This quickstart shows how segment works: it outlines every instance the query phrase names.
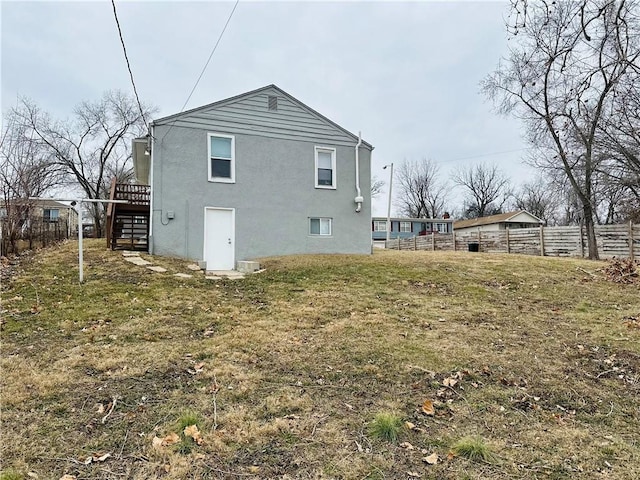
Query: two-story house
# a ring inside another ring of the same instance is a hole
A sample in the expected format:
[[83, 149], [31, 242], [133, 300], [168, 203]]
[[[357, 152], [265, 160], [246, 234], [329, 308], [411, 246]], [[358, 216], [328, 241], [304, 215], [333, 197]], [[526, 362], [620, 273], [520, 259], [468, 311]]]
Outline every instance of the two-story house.
[[265, 87], [208, 105], [156, 120], [151, 124], [149, 139], [139, 139], [134, 142], [134, 162], [139, 183], [151, 184], [151, 205], [149, 251], [154, 254], [181, 257], [195, 260], [208, 270], [233, 269], [238, 261], [270, 256], [310, 253], [340, 253], [369, 254], [371, 250], [370, 222], [371, 216], [370, 187], [370, 166], [372, 146], [274, 85]]

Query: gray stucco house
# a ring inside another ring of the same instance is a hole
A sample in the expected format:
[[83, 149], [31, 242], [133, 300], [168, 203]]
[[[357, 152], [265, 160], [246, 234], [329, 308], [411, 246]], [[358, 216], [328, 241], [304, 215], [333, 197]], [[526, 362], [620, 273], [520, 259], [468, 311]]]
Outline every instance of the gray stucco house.
[[151, 184], [150, 253], [185, 258], [200, 262], [208, 270], [234, 269], [238, 261], [270, 256], [312, 253], [338, 253], [369, 254], [371, 250], [370, 166], [372, 146], [274, 85], [270, 85], [234, 97], [157, 120], [151, 124], [151, 137], [134, 141], [134, 161], [138, 182]]

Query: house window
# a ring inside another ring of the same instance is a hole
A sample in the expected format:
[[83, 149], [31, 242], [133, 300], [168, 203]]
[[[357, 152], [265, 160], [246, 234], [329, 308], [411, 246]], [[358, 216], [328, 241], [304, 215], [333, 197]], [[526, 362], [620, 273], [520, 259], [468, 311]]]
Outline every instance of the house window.
[[377, 232], [386, 232], [387, 230], [386, 225], [386, 221], [379, 220], [375, 220], [374, 223], [374, 231]]
[[400, 222], [400, 232], [407, 233], [412, 231], [412, 226], [411, 222]]
[[59, 209], [43, 209], [43, 220], [46, 221], [53, 222], [57, 222], [59, 218]]
[[328, 236], [332, 235], [332, 218], [309, 218], [309, 229], [310, 235]]
[[336, 150], [333, 148], [315, 147], [315, 184], [316, 188], [321, 188], [336, 189]]
[[218, 134], [208, 134], [209, 177], [209, 181], [216, 182], [231, 183], [235, 183], [235, 140], [233, 136]]
[[273, 111], [277, 111], [278, 109], [278, 97], [276, 96], [268, 96], [268, 109]]
[[436, 223], [436, 230], [440, 233], [447, 233], [447, 224], [445, 223]]

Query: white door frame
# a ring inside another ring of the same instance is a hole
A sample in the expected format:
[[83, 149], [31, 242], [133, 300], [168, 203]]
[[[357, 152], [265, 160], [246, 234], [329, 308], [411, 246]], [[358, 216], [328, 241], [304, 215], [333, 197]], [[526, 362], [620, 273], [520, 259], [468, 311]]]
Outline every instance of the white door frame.
[[[232, 259], [231, 259], [233, 267], [231, 268], [235, 269], [235, 208], [219, 207], [204, 207], [204, 228], [203, 259], [206, 265], [207, 259], [207, 210], [230, 211], [231, 213], [231, 226], [232, 252]], [[204, 267], [208, 269], [208, 266]]]

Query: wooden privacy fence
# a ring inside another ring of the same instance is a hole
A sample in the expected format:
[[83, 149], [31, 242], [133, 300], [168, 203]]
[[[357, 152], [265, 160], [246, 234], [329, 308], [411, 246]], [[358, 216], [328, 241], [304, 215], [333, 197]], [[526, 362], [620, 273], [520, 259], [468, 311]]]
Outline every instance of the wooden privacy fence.
[[[576, 226], [566, 226], [562, 227], [546, 227], [502, 230], [498, 231], [479, 231], [454, 232], [450, 234], [435, 233], [403, 239], [394, 239], [386, 242], [386, 248], [400, 250], [426, 250], [475, 251], [491, 253], [513, 253], [531, 255], [570, 257], [583, 257], [587, 255], [587, 239], [584, 227]], [[619, 225], [600, 225], [595, 227], [598, 251], [601, 258], [633, 258], [640, 255], [640, 225], [628, 224]]]

